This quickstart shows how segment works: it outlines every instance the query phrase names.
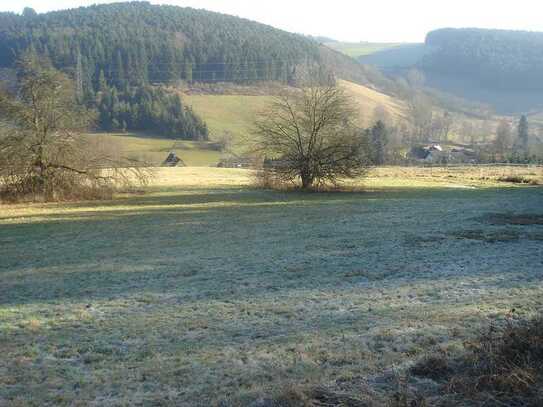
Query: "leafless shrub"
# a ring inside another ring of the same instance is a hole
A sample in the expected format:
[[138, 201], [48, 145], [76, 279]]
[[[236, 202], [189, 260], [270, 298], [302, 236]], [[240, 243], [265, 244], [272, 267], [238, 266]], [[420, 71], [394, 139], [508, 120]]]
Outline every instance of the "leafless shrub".
[[263, 169], [268, 179], [272, 178], [282, 184], [297, 185], [300, 181], [302, 189], [320, 188], [328, 184], [337, 185], [342, 178], [354, 178], [366, 174], [369, 162], [366, 141], [356, 124], [356, 114], [351, 101], [342, 90], [332, 81], [319, 81], [312, 82], [298, 90], [289, 90], [276, 97], [269, 109], [262, 113], [255, 123], [257, 139], [254, 150], [268, 158]]
[[[531, 184], [532, 180], [528, 178], [522, 176], [516, 175], [512, 175], [510, 176], [506, 176], [498, 178], [498, 181], [501, 182], [511, 183], [520, 184]], [[537, 183], [534, 184], [537, 185]]]
[[466, 343], [466, 353], [456, 358], [445, 358], [444, 355], [431, 356], [422, 360], [411, 369], [411, 373], [441, 382], [446, 393], [457, 401], [471, 405], [482, 405], [492, 399], [497, 405], [524, 406], [536, 406], [543, 405], [543, 338], [543, 316], [532, 320], [519, 320], [509, 319], [505, 326], [499, 327], [493, 324], [475, 340]]
[[116, 157], [81, 135], [93, 121], [93, 114], [76, 102], [73, 83], [66, 76], [34, 57], [27, 56], [20, 60], [18, 90], [16, 95], [6, 91], [0, 92], [0, 198], [4, 200], [56, 200], [79, 199], [100, 199], [110, 197], [116, 187], [146, 183], [150, 174], [141, 163]]

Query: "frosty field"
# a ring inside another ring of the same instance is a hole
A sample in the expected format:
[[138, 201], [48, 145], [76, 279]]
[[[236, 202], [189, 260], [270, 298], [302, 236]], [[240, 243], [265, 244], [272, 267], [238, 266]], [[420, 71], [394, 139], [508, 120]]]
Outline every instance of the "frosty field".
[[543, 189], [536, 187], [499, 188], [494, 185], [467, 189], [444, 184], [405, 186], [401, 183], [356, 193], [287, 193], [250, 189], [243, 170], [219, 173], [203, 188], [198, 186], [198, 172], [184, 186], [159, 183], [144, 195], [127, 195], [111, 202], [19, 205], [0, 205], [0, 405], [187, 405], [244, 405], [289, 386], [309, 384], [356, 389], [362, 379], [392, 368], [400, 369], [434, 349], [456, 350], [491, 318], [502, 317], [513, 309], [520, 315], [531, 315], [543, 307]]

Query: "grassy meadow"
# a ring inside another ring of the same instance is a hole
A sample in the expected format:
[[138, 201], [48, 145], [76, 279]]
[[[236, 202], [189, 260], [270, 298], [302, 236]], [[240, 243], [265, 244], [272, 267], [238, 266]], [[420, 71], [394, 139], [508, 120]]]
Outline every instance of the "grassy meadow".
[[149, 163], [152, 166], [157, 166], [162, 164], [170, 152], [175, 152], [184, 162], [187, 166], [194, 167], [201, 167], [216, 166], [221, 158], [221, 152], [216, 150], [212, 142], [199, 142], [169, 139], [151, 134], [139, 133], [93, 133], [86, 135], [86, 138], [97, 144], [98, 148], [106, 151], [114, 156], [117, 154], [121, 156]]
[[405, 45], [404, 43], [384, 43], [356, 42], [337, 42], [329, 42], [325, 44], [329, 47], [345, 54], [351, 57], [356, 59], [362, 56], [365, 56], [373, 54], [377, 52]]
[[[218, 140], [226, 131], [231, 134], [238, 147], [251, 138], [251, 133], [256, 116], [267, 108], [273, 100], [273, 96], [261, 95], [231, 94], [227, 95], [207, 94], [184, 94], [183, 99], [198, 114], [205, 120], [209, 127], [211, 140]], [[372, 124], [374, 109], [381, 105], [390, 115], [394, 120], [405, 116], [403, 102], [370, 88], [347, 81], [341, 80], [339, 83], [360, 109], [360, 115], [361, 125], [368, 126]]]
[[241, 141], [246, 140], [250, 135], [253, 123], [257, 114], [265, 109], [272, 100], [272, 96], [232, 95], [184, 95], [183, 98], [188, 105], [192, 106], [195, 112], [201, 116], [207, 123], [210, 131], [210, 139], [215, 140], [222, 136], [226, 132], [231, 133], [234, 138]]
[[[514, 307], [519, 315], [530, 315], [543, 306], [543, 210], [543, 188], [521, 187], [497, 181], [504, 170], [543, 180], [541, 169], [488, 169], [485, 175], [468, 168], [453, 173], [437, 169], [380, 169], [371, 173], [360, 193], [285, 193], [251, 188], [251, 170], [199, 168], [165, 168], [156, 170], [156, 179], [143, 194], [122, 194], [113, 201], [0, 206], [0, 406], [132, 406], [245, 406], [293, 388], [317, 385], [356, 395], [374, 392], [377, 400], [398, 384], [381, 381], [384, 371], [400, 371], [433, 350], [457, 351], [490, 319], [502, 318]], [[386, 383], [370, 391], [369, 383]]]

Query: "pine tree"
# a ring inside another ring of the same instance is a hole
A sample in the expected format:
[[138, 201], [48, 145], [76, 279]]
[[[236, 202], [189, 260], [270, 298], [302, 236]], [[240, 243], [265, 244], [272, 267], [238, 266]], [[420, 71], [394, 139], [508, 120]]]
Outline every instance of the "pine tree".
[[192, 62], [188, 61], [186, 61], [185, 64], [185, 70], [184, 75], [185, 79], [188, 83], [192, 83], [193, 81], [193, 66]]
[[107, 82], [105, 78], [104, 71], [100, 69], [98, 85], [98, 90], [101, 92], [105, 92], [109, 89], [108, 88]]

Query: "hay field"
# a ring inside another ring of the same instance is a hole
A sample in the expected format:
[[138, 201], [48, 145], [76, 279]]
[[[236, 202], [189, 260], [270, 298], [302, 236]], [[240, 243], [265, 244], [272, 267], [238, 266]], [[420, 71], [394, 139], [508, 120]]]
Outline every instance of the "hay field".
[[417, 176], [429, 169], [412, 170], [403, 178], [376, 173], [366, 181], [364, 193], [287, 193], [252, 189], [250, 171], [202, 168], [159, 169], [155, 183], [142, 195], [123, 194], [113, 201], [0, 206], [0, 406], [122, 406], [126, 405], [225, 406], [249, 406], [257, 399], [269, 398], [291, 386], [321, 385], [358, 395], [369, 382], [391, 368], [400, 371], [428, 353], [439, 349], [454, 352], [490, 319], [503, 318], [513, 307], [520, 316], [530, 315], [543, 306], [543, 189], [536, 187], [497, 187], [503, 183], [473, 184], [465, 177], [451, 181]]

